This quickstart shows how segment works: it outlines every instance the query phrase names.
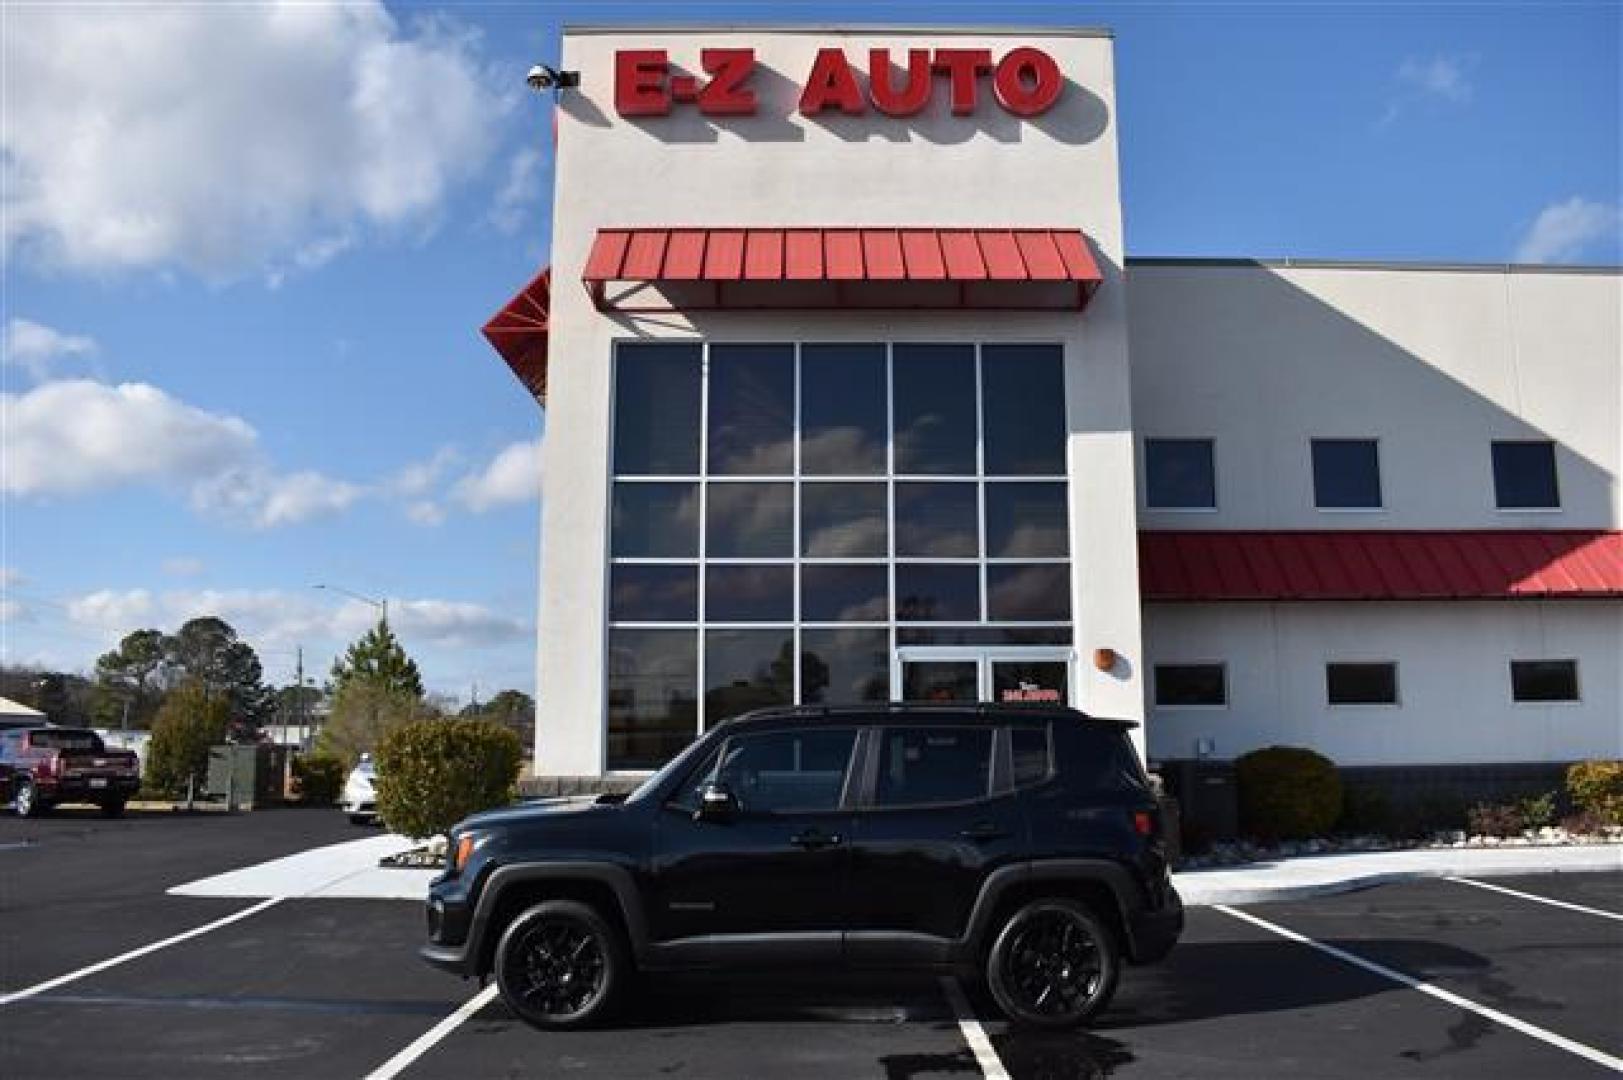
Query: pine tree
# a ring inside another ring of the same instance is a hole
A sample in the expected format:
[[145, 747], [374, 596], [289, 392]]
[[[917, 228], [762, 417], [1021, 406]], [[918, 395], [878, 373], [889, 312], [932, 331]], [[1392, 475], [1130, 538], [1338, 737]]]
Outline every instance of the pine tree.
[[332, 676], [334, 693], [340, 692], [353, 681], [364, 681], [392, 694], [404, 694], [415, 700], [423, 697], [423, 686], [417, 665], [405, 652], [386, 621], [380, 621], [377, 626], [350, 645], [343, 657], [333, 665]]

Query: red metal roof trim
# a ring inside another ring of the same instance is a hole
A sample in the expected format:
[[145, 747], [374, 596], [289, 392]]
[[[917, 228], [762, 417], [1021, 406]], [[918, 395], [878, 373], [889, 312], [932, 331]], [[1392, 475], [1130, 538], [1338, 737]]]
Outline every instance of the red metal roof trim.
[[547, 394], [547, 380], [551, 271], [550, 267], [545, 269], [488, 321], [482, 329], [485, 338], [502, 357], [528, 390], [544, 405]]
[[[1068, 310], [1084, 308], [1103, 277], [1081, 231], [1037, 228], [1000, 229], [886, 228], [730, 228], [632, 228], [599, 230], [581, 275], [598, 309], [628, 312], [670, 309], [632, 306], [623, 298], [609, 296], [609, 283], [686, 286], [707, 283], [709, 290], [687, 290], [673, 307], [693, 309], [748, 308], [755, 309], [858, 306], [939, 309], [952, 308]], [[884, 292], [884, 285], [936, 286], [909, 294]], [[832, 283], [834, 290], [815, 294], [793, 287], [807, 283]], [[864, 284], [868, 291], [857, 297], [843, 289], [845, 284]], [[747, 283], [754, 288], [746, 300], [729, 287]], [[970, 295], [967, 285], [997, 287]]]
[[1220, 531], [1142, 532], [1139, 537], [1141, 595], [1145, 601], [1391, 600], [1566, 598], [1623, 598], [1623, 532], [1583, 530], [1487, 530], [1483, 531]]

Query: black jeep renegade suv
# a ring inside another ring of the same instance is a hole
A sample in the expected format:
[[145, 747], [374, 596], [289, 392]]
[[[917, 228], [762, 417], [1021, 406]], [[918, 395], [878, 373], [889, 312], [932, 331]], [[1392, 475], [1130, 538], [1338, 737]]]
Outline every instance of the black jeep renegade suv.
[[1157, 803], [1126, 734], [1129, 725], [1054, 707], [883, 705], [866, 708], [787, 708], [755, 712], [715, 727], [629, 796], [553, 800], [473, 816], [452, 829], [448, 870], [431, 885], [424, 960], [465, 977], [495, 973], [502, 994], [516, 1014], [542, 1028], [573, 1027], [602, 1017], [639, 971], [816, 964], [932, 968], [984, 976], [997, 1003], [1014, 1021], [1052, 1027], [1078, 1024], [1106, 1007], [1124, 961], [1151, 962], [1166, 956], [1183, 928], [1182, 904], [1169, 879]]

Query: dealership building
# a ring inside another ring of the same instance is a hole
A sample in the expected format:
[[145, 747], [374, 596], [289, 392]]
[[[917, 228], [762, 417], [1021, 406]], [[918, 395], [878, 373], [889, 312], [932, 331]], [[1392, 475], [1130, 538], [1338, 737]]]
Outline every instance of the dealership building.
[[1270, 744], [1311, 746], [1344, 766], [1512, 769], [1623, 755], [1623, 543], [1619, 507], [1622, 287], [1617, 269], [1149, 258], [1124, 253], [1112, 38], [1088, 29], [576, 28], [564, 31], [557, 87], [551, 265], [492, 318], [484, 333], [545, 409], [536, 768], [539, 776], [600, 778], [654, 769], [716, 721], [765, 704], [959, 700], [1065, 702], [1094, 714], [1132, 718], [1150, 760], [1225, 759]]

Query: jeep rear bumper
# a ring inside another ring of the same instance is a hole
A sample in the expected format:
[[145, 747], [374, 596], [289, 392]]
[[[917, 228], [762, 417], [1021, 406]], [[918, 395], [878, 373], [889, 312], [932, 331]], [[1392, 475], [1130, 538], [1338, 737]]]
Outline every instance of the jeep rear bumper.
[[1153, 911], [1143, 910], [1130, 915], [1128, 931], [1130, 958], [1134, 963], [1145, 964], [1161, 960], [1171, 951], [1181, 935], [1185, 921], [1184, 908], [1180, 897], [1174, 888], [1168, 887], [1169, 900], [1162, 908]]

